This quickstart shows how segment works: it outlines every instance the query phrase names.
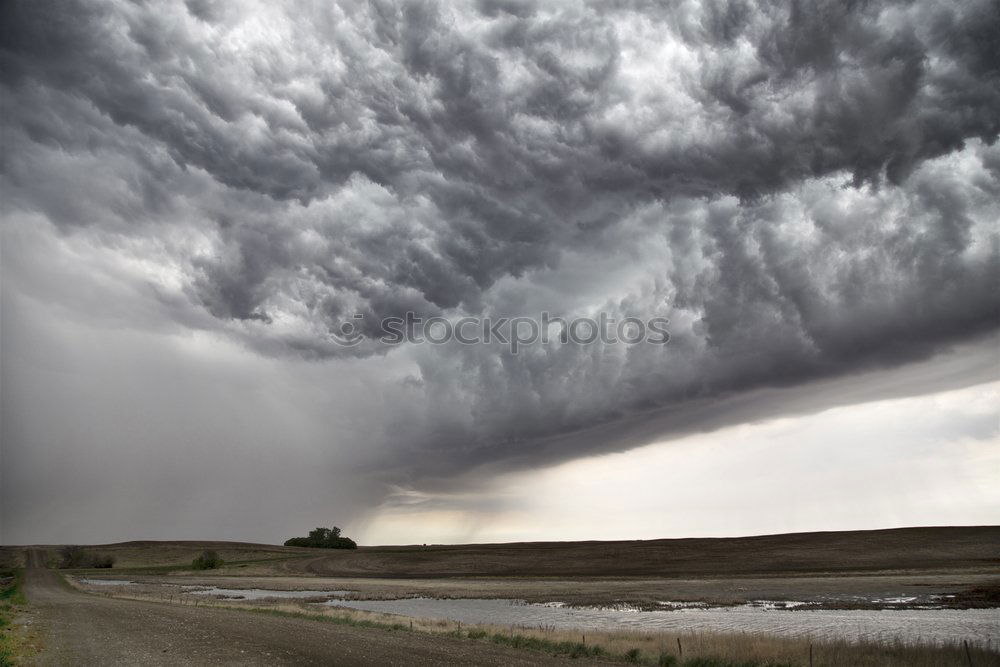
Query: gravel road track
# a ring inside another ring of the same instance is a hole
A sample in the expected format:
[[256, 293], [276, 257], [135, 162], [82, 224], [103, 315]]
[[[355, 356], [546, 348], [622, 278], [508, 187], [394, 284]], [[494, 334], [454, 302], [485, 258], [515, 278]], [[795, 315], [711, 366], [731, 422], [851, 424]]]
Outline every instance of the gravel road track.
[[349, 626], [294, 618], [284, 618], [249, 612], [109, 598], [82, 593], [69, 587], [56, 572], [44, 567], [44, 552], [33, 550], [28, 552], [25, 589], [42, 633], [44, 650], [35, 660], [38, 665], [462, 665], [523, 665], [596, 664], [578, 660], [564, 660], [536, 652], [506, 648], [485, 642]]

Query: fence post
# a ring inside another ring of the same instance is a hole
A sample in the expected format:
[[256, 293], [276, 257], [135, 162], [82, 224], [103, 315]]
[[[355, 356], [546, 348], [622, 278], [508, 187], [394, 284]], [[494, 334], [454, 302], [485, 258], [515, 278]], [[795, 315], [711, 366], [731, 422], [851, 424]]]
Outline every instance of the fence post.
[[967, 660], [969, 667], [973, 667], [973, 663], [969, 646], [967, 640], [963, 640], [963, 644]]
[[811, 642], [810, 641], [809, 648], [809, 667], [813, 667], [813, 646]]
[[679, 659], [683, 660], [683, 651], [680, 637], [678, 635], [677, 640], [677, 642], [679, 654]]

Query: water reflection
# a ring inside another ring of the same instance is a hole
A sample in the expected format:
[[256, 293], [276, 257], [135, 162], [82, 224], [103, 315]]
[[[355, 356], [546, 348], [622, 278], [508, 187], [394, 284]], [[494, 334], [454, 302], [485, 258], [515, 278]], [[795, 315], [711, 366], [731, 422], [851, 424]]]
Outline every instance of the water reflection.
[[946, 643], [964, 640], [985, 644], [988, 639], [1000, 636], [1000, 609], [951, 610], [793, 610], [794, 602], [783, 608], [772, 605], [746, 605], [718, 608], [696, 608], [679, 606], [665, 611], [642, 611], [623, 609], [598, 609], [524, 603], [518, 600], [409, 598], [396, 600], [331, 600], [325, 604], [355, 609], [417, 617], [446, 619], [471, 624], [491, 624], [507, 626], [569, 628], [600, 630], [690, 631], [744, 632], [835, 639]]

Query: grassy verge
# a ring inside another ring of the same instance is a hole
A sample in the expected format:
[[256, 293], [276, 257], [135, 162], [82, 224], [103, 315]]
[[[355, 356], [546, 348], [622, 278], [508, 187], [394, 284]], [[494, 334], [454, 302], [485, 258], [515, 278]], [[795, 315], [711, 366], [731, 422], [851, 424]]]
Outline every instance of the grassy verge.
[[496, 644], [571, 658], [595, 658], [603, 661], [654, 666], [697, 667], [755, 667], [851, 665], [865, 667], [967, 667], [969, 658], [975, 666], [1000, 665], [1000, 653], [983, 647], [970, 646], [968, 655], [963, 645], [942, 646], [868, 642], [824, 641], [751, 634], [694, 632], [678, 633], [628, 631], [586, 632], [527, 627], [471, 626], [444, 620], [414, 618], [339, 608], [318, 609], [291, 602], [246, 604], [210, 599], [187, 599], [173, 594], [169, 598], [135, 592], [124, 594], [101, 590], [100, 595], [240, 610], [246, 612], [397, 632], [416, 632]]
[[298, 610], [282, 604], [272, 609], [221, 604], [221, 606], [280, 616], [301, 618], [383, 630], [431, 633], [455, 638], [490, 642], [514, 648], [543, 652], [551, 655], [574, 658], [595, 658], [603, 661], [661, 667], [790, 667], [797, 666], [924, 667], [967, 666], [969, 656], [975, 665], [1000, 665], [1000, 654], [977, 647], [970, 647], [970, 656], [961, 645], [942, 646], [838, 641], [813, 642], [807, 639], [731, 633], [589, 632], [585, 635], [579, 632], [537, 628], [504, 628], [493, 626], [464, 626], [460, 623], [427, 619], [412, 619], [412, 623], [403, 617], [341, 609], [318, 613]]
[[0, 601], [0, 667], [5, 667], [16, 664], [22, 653], [21, 639], [16, 631], [13, 620], [19, 609], [27, 603], [21, 588], [23, 573], [21, 569], [0, 570]]
[[730, 660], [718, 657], [703, 656], [681, 659], [666, 651], [647, 655], [641, 649], [633, 647], [622, 652], [610, 650], [599, 644], [565, 640], [550, 639], [512, 631], [508, 633], [484, 627], [474, 627], [470, 629], [457, 627], [452, 629], [431, 631], [426, 629], [426, 619], [421, 619], [420, 625], [396, 621], [381, 621], [357, 616], [353, 610], [342, 613], [331, 613], [321, 614], [283, 609], [210, 604], [209, 606], [238, 610], [284, 618], [297, 618], [349, 626], [395, 632], [414, 632], [432, 634], [458, 639], [484, 641], [512, 648], [542, 652], [554, 656], [574, 658], [595, 658], [603, 661], [662, 667], [791, 667], [797, 663], [753, 660]]

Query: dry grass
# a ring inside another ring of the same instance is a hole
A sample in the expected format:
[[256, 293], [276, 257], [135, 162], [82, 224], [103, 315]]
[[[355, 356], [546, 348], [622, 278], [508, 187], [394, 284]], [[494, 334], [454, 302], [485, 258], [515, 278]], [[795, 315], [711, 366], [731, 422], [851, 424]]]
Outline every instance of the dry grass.
[[[248, 561], [269, 561], [273, 559], [286, 559], [316, 554], [316, 550], [250, 543], [199, 541], [137, 541], [122, 543], [86, 546], [87, 550], [113, 556], [115, 560], [114, 569], [151, 568], [165, 569], [179, 567], [188, 567], [195, 558], [207, 549], [214, 550], [226, 561], [244, 564]], [[45, 546], [46, 552], [50, 558], [58, 552], [59, 546]], [[23, 549], [15, 549], [8, 547], [4, 549], [20, 552], [23, 559]]]
[[481, 576], [512, 577], [679, 577], [824, 574], [854, 572], [876, 572], [934, 570], [999, 570], [1000, 526], [979, 527], [950, 527], [813, 533], [713, 539], [709, 538], [594, 542], [571, 542], [371, 547], [325, 553], [318, 559], [287, 562], [288, 571], [300, 570], [326, 576], [423, 577], [458, 577]]
[[22, 568], [25, 566], [24, 557], [24, 552], [23, 548], [9, 547], [0, 546], [0, 569], [9, 570], [9, 569]]
[[[308, 617], [321, 620], [393, 630], [443, 634], [481, 641], [492, 641], [565, 654], [568, 646], [583, 645], [589, 648], [599, 647], [602, 656], [627, 662], [629, 651], [643, 664], [656, 665], [663, 656], [679, 657], [683, 649], [683, 659], [706, 658], [724, 661], [765, 664], [808, 665], [811, 645], [814, 666], [850, 665], [880, 667], [967, 667], [969, 663], [963, 645], [942, 646], [838, 641], [818, 641], [751, 634], [698, 632], [676, 633], [615, 631], [603, 632], [591, 631], [581, 632], [540, 628], [481, 625], [472, 626], [445, 620], [425, 619], [339, 608], [318, 609], [301, 603], [282, 601], [235, 602], [212, 599], [200, 599], [165, 593], [159, 595], [141, 592], [137, 587], [125, 590], [97, 591], [104, 596], [179, 604], [237, 609]], [[973, 645], [969, 652], [976, 667], [1000, 665], [1000, 652]], [[74, 586], [83, 590], [93, 591], [74, 582]]]

